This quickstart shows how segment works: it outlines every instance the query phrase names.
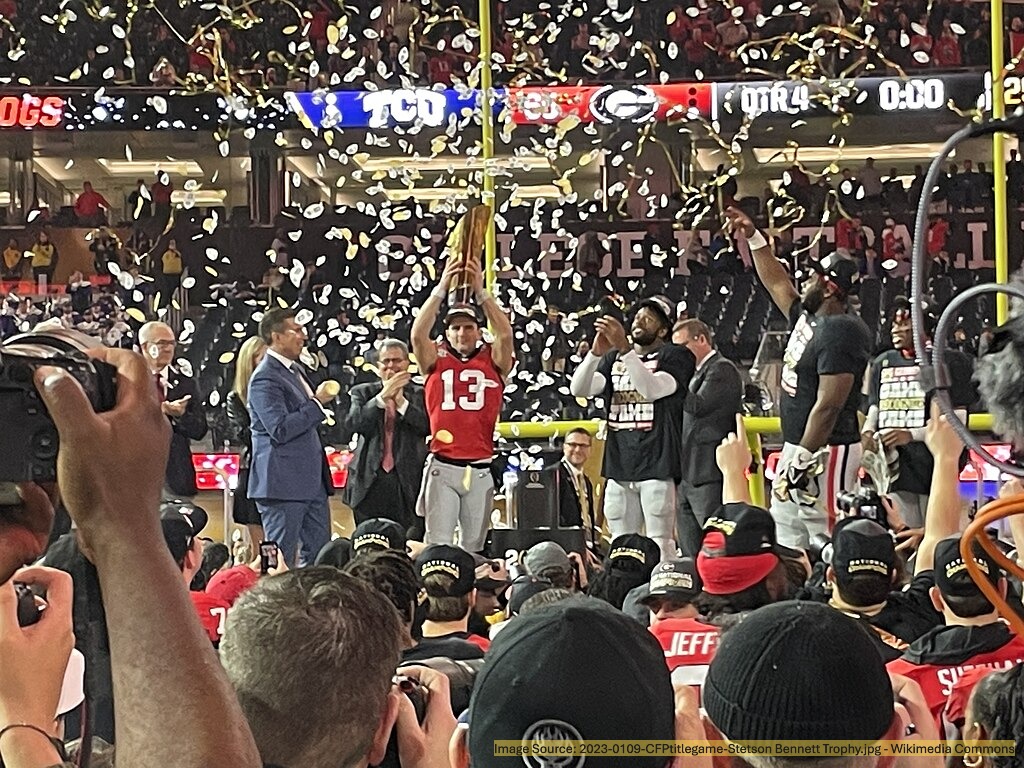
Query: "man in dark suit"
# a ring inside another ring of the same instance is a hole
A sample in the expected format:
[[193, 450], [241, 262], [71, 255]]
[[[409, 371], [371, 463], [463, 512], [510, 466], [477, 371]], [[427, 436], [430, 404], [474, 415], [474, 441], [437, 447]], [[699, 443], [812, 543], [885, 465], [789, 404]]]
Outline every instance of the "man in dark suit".
[[742, 378], [736, 366], [714, 349], [712, 332], [706, 324], [696, 319], [688, 319], [677, 324], [673, 332], [673, 342], [686, 347], [694, 354], [697, 364], [683, 408], [682, 439], [682, 478], [678, 489], [677, 536], [683, 555], [695, 557], [700, 549], [703, 524], [710, 515], [721, 506], [723, 478], [716, 462], [716, 448], [736, 427], [736, 414], [741, 412], [743, 391]]
[[377, 367], [381, 381], [356, 385], [351, 391], [351, 403], [346, 428], [359, 435], [346, 489], [346, 501], [353, 509], [356, 524], [375, 518], [389, 518], [399, 522], [407, 530], [416, 520], [415, 509], [427, 453], [426, 438], [431, 434], [425, 407], [423, 387], [411, 381], [408, 345], [398, 339], [385, 339], [380, 346]]
[[559, 527], [583, 527], [587, 545], [592, 549], [600, 549], [602, 542], [601, 520], [597, 507], [593, 482], [585, 473], [584, 468], [592, 449], [592, 436], [584, 428], [575, 428], [566, 434], [563, 444], [563, 457], [558, 466], [560, 495], [559, 504]]
[[259, 324], [259, 334], [268, 346], [267, 353], [250, 380], [248, 407], [251, 421], [252, 445], [248, 494], [256, 503], [261, 516], [267, 540], [277, 543], [289, 567], [294, 567], [301, 541], [302, 564], [311, 564], [319, 551], [330, 539], [330, 515], [327, 497], [333, 493], [331, 476], [317, 428], [327, 418], [323, 406], [336, 396], [336, 384], [329, 380], [320, 384], [314, 393], [298, 361], [307, 339], [305, 329], [295, 319], [294, 310], [272, 308], [265, 313]]
[[142, 353], [154, 378], [154, 385], [158, 390], [164, 414], [168, 417], [172, 427], [171, 440], [165, 479], [164, 498], [193, 498], [197, 491], [190, 441], [202, 439], [207, 434], [208, 426], [197, 382], [172, 365], [177, 340], [173, 331], [166, 323], [154, 321], [143, 325], [138, 333]]

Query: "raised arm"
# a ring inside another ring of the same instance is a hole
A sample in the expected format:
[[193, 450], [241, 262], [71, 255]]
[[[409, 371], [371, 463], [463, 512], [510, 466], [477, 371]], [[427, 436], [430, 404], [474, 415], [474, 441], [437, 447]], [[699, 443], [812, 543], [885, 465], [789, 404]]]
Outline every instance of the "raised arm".
[[963, 505], [959, 492], [959, 459], [964, 447], [961, 440], [940, 410], [937, 402], [933, 399], [930, 419], [926, 429], [925, 441], [934, 458], [934, 466], [925, 519], [924, 535], [917, 551], [914, 574], [933, 569], [935, 548], [938, 542], [959, 532]]
[[722, 504], [737, 502], [752, 503], [746, 472], [753, 459], [747, 440], [743, 414], [736, 414], [736, 430], [728, 435], [726, 439], [716, 448], [716, 460], [723, 477]]
[[513, 329], [508, 317], [493, 295], [485, 288], [483, 272], [479, 259], [470, 262], [473, 273], [473, 283], [476, 301], [483, 311], [491, 330], [493, 337], [491, 352], [493, 360], [503, 378], [507, 378], [514, 365], [514, 338]]
[[750, 249], [756, 272], [759, 278], [784, 316], [788, 319], [792, 305], [799, 299], [799, 295], [787, 271], [780, 261], [773, 254], [769, 243], [762, 233], [758, 232], [752, 220], [740, 210], [730, 207], [725, 211], [734, 235], [746, 241]]
[[[117, 367], [117, 406], [111, 411], [95, 414], [78, 382], [60, 368], [40, 367], [35, 382], [59, 431], [58, 482], [62, 499], [78, 528], [83, 553], [95, 564], [100, 581], [109, 634], [117, 728], [118, 764], [140, 768], [255, 768], [261, 764], [248, 724], [199, 619], [161, 533], [158, 510], [171, 429], [159, 406], [149, 370], [141, 356], [125, 350], [99, 349], [88, 353]], [[130, 476], [131, 483], [117, 481]]]
[[410, 338], [413, 351], [419, 370], [424, 374], [430, 373], [436, 364], [437, 356], [436, 346], [432, 335], [432, 331], [442, 304], [446, 299], [450, 282], [462, 267], [461, 261], [451, 258], [446, 264], [438, 284], [421, 307], [412, 324]]

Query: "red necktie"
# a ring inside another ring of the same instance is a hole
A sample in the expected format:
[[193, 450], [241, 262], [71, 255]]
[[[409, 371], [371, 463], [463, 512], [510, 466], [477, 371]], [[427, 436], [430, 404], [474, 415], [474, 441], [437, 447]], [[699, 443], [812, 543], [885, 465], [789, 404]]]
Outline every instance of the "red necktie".
[[159, 399], [163, 403], [166, 399], [166, 394], [163, 383], [161, 375], [158, 373], [153, 375], [155, 376], [155, 381]]
[[394, 437], [394, 428], [397, 409], [393, 400], [389, 399], [385, 403], [384, 426], [383, 445], [382, 468], [386, 473], [390, 473], [394, 467], [393, 443]]

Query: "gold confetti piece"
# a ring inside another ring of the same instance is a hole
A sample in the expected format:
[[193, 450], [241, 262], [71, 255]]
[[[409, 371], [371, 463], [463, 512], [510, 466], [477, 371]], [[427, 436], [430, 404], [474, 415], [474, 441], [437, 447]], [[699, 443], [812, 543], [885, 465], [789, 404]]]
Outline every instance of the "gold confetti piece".
[[141, 323], [145, 323], [147, 320], [145, 313], [140, 309], [136, 307], [130, 307], [125, 310], [126, 315], [137, 322]]
[[450, 444], [454, 442], [454, 437], [450, 431], [442, 429], [437, 432], [434, 437], [438, 442], [446, 444]]

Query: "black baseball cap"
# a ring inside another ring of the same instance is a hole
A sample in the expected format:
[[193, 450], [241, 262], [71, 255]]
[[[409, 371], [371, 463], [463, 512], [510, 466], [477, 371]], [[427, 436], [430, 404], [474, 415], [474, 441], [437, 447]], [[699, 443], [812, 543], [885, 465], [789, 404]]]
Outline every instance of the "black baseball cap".
[[181, 563], [197, 537], [206, 526], [208, 519], [207, 513], [203, 508], [189, 502], [175, 500], [163, 503], [161, 507], [161, 526], [166, 543], [176, 563]]
[[649, 575], [660, 561], [661, 551], [657, 543], [651, 538], [638, 534], [626, 534], [615, 538], [611, 544], [607, 558], [609, 567], [616, 568], [626, 563], [638, 562]]
[[811, 262], [811, 267], [819, 274], [823, 276], [838, 289], [845, 296], [858, 294], [860, 284], [860, 269], [858, 264], [851, 259], [845, 257], [837, 252], [832, 252], [817, 262]]
[[850, 517], [840, 520], [835, 526], [832, 539], [833, 551], [831, 563], [835, 571], [837, 580], [842, 584], [854, 578], [871, 575], [890, 580], [897, 563], [894, 540], [889, 532], [873, 520], [859, 517]]
[[[971, 577], [960, 551], [961, 537], [956, 536], [941, 540], [936, 546], [934, 558], [934, 576], [936, 585], [943, 596], [960, 597], [972, 597], [983, 596], [981, 590]], [[1004, 574], [995, 561], [983, 549], [976, 541], [973, 546], [973, 560], [994, 586]]]
[[553, 587], [553, 584], [549, 581], [529, 575], [524, 575], [517, 578], [510, 584], [507, 593], [509, 614], [515, 616], [519, 614], [523, 604], [530, 598]]
[[351, 559], [354, 553], [350, 539], [344, 538], [336, 538], [324, 545], [316, 556], [314, 561], [314, 565], [321, 566], [332, 566], [339, 569], [344, 568]]
[[673, 302], [663, 295], [655, 295], [642, 299], [636, 306], [637, 311], [642, 308], [648, 308], [657, 314], [667, 329], [671, 330], [673, 326], [675, 318], [675, 308]]
[[455, 319], [461, 317], [467, 317], [471, 319], [479, 325], [482, 325], [482, 320], [476, 307], [469, 304], [457, 304], [450, 307], [445, 315], [444, 322], [446, 328]]
[[[430, 597], [460, 597], [469, 593], [474, 589], [476, 564], [472, 555], [464, 549], [450, 545], [430, 545], [425, 548], [415, 560], [416, 570]], [[452, 577], [453, 581], [447, 589], [426, 585], [427, 576], [442, 574]]]
[[705, 593], [716, 595], [735, 594], [760, 582], [776, 567], [779, 557], [800, 558], [801, 552], [778, 544], [775, 521], [766, 509], [742, 502], [723, 504], [705, 523], [701, 548], [696, 561]]
[[702, 591], [702, 584], [693, 558], [686, 557], [679, 560], [668, 561], [659, 563], [653, 570], [649, 584], [649, 593], [640, 600], [643, 605], [661, 599], [669, 599], [677, 602], [686, 603], [692, 602]]
[[353, 552], [357, 554], [361, 550], [365, 553], [382, 550], [391, 549], [403, 552], [406, 550], [406, 538], [405, 531], [399, 523], [386, 518], [374, 518], [360, 523], [352, 534], [351, 540]]
[[[468, 746], [473, 768], [508, 768], [522, 764], [523, 757], [495, 756], [494, 740], [531, 741], [535, 739], [562, 740], [673, 740], [675, 736], [674, 696], [662, 646], [644, 626], [602, 600], [577, 595], [513, 619], [493, 640], [486, 661], [476, 680], [469, 708]], [[665, 768], [666, 755], [604, 756], [586, 756], [586, 768], [619, 768], [626, 763], [633, 768]], [[613, 703], [594, 691], [613, 691]], [[581, 764], [579, 757], [565, 763]]]
[[503, 561], [499, 560], [490, 560], [478, 554], [472, 554], [475, 565], [475, 588], [482, 590], [497, 591], [508, 585], [509, 581], [507, 569]]

